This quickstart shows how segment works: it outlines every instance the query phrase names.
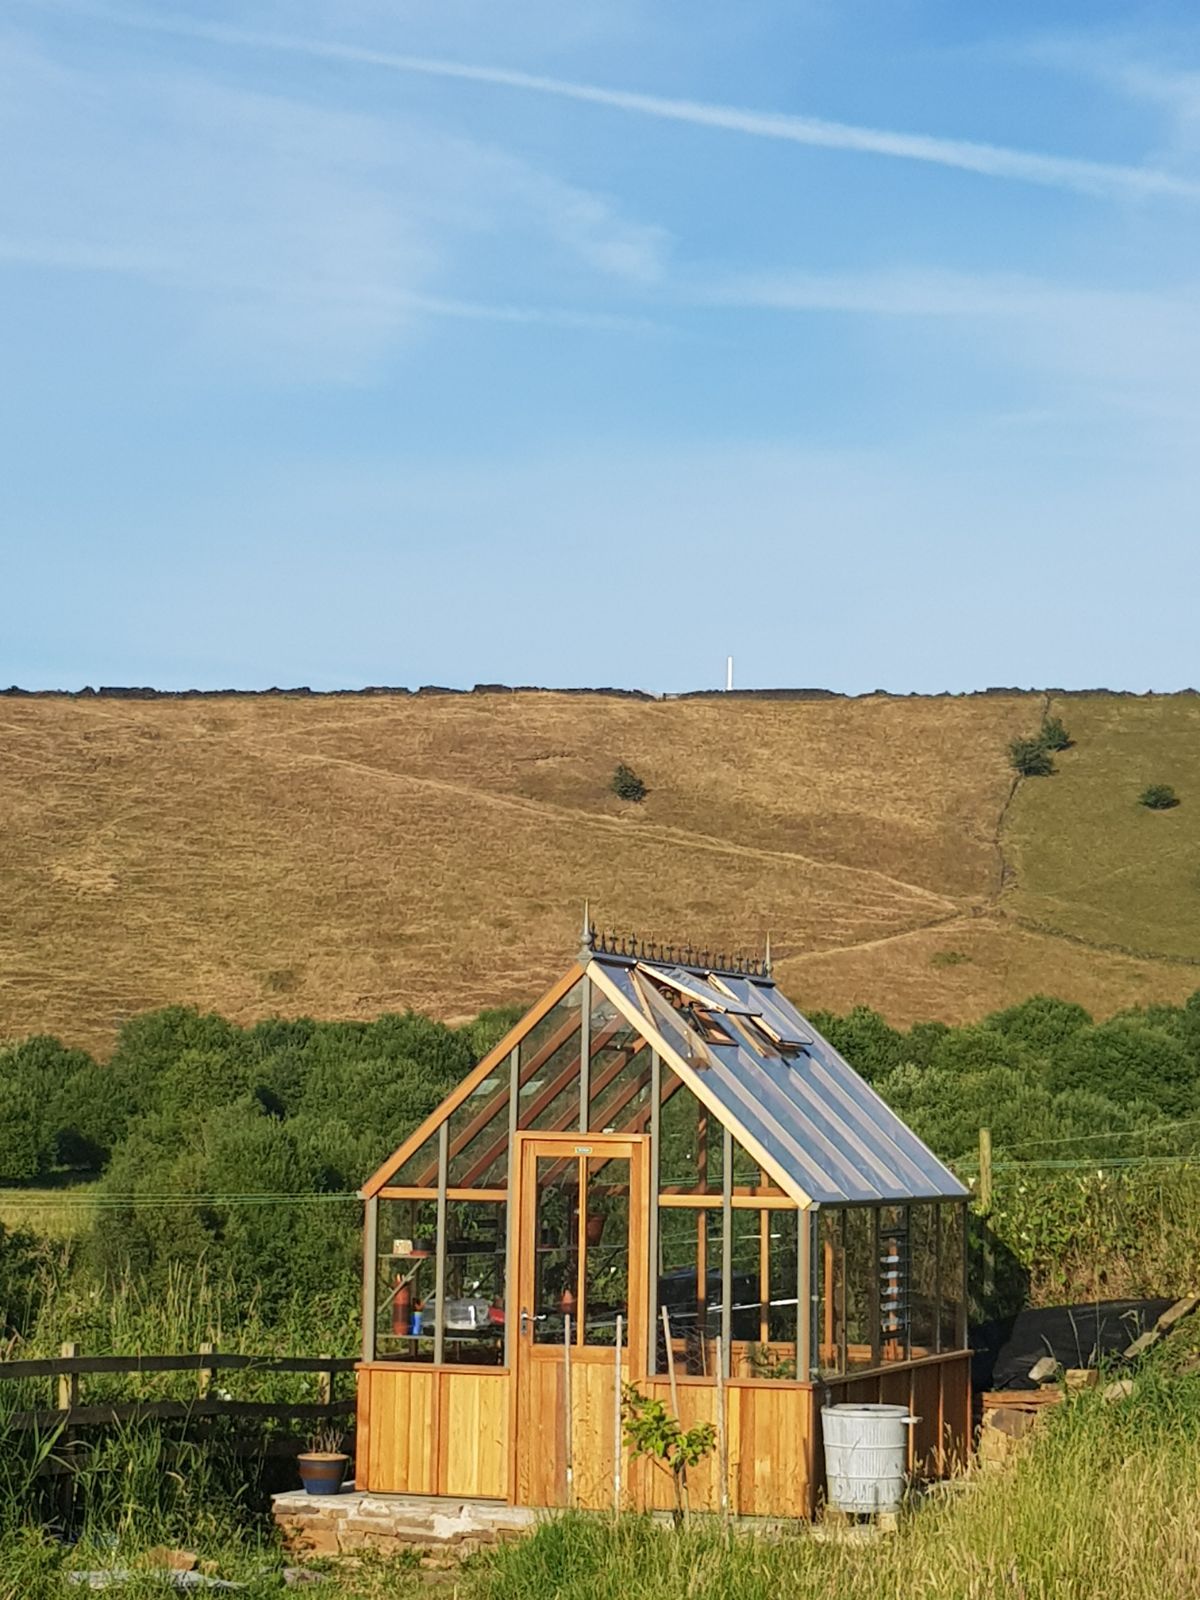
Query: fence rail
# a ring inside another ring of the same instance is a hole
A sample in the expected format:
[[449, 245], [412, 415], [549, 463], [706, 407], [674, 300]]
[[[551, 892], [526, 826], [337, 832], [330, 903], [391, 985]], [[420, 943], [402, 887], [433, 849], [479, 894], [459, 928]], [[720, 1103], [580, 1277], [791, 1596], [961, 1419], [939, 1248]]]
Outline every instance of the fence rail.
[[[221, 1416], [253, 1421], [321, 1423], [353, 1418], [355, 1407], [354, 1397], [337, 1398], [337, 1376], [353, 1372], [358, 1361], [323, 1354], [313, 1357], [283, 1357], [225, 1353], [211, 1347], [177, 1354], [82, 1355], [76, 1344], [68, 1342], [58, 1357], [0, 1362], [0, 1383], [47, 1378], [56, 1381], [55, 1405], [5, 1412], [0, 1386], [0, 1424], [15, 1429], [87, 1428], [151, 1419], [185, 1421]], [[182, 1400], [140, 1398], [85, 1404], [81, 1398], [81, 1379], [90, 1375], [135, 1375], [172, 1372], [196, 1372], [196, 1397]], [[315, 1374], [316, 1400], [266, 1402], [238, 1400], [211, 1391], [215, 1374], [234, 1370], [264, 1374]]]
[[72, 1375], [185, 1371], [253, 1370], [263, 1372], [294, 1373], [314, 1372], [349, 1373], [359, 1364], [356, 1358], [310, 1357], [269, 1357], [222, 1353], [214, 1350], [194, 1353], [155, 1355], [101, 1356], [72, 1355], [23, 1361], [0, 1361], [0, 1380]]

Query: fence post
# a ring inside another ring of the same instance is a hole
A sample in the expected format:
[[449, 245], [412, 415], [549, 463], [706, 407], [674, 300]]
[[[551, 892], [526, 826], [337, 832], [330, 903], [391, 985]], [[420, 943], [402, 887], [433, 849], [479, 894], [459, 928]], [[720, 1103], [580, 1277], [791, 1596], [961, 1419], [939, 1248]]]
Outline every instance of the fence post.
[[983, 1247], [982, 1252], [982, 1287], [983, 1313], [985, 1318], [990, 1315], [995, 1279], [995, 1262], [990, 1221], [993, 1199], [992, 1137], [990, 1128], [981, 1128], [979, 1132], [979, 1202], [982, 1219]]
[[[197, 1389], [198, 1397], [202, 1399], [207, 1397], [213, 1380], [214, 1368], [202, 1364], [198, 1370], [198, 1378]], [[216, 1344], [211, 1342], [202, 1342], [199, 1347], [199, 1353], [202, 1357], [216, 1354]]]
[[318, 1358], [322, 1361], [329, 1361], [331, 1365], [319, 1371], [317, 1375], [317, 1404], [326, 1407], [331, 1407], [334, 1403], [334, 1388], [335, 1376], [332, 1364], [333, 1358], [331, 1354], [322, 1352]]
[[980, 1128], [979, 1133], [979, 1201], [981, 1209], [986, 1215], [991, 1209], [993, 1192], [992, 1141], [990, 1128]]
[[[60, 1411], [68, 1412], [79, 1404], [79, 1374], [75, 1372], [59, 1373], [57, 1388], [57, 1406]], [[68, 1341], [61, 1344], [60, 1353], [63, 1358], [72, 1359], [78, 1357], [79, 1351], [77, 1343]]]
[[[59, 1437], [65, 1467], [57, 1494], [59, 1515], [65, 1527], [70, 1529], [74, 1519], [75, 1462], [75, 1435], [69, 1421], [71, 1411], [79, 1404], [80, 1378], [78, 1372], [63, 1372], [58, 1375], [57, 1388], [57, 1407], [64, 1414], [63, 1425]], [[60, 1353], [63, 1358], [72, 1359], [80, 1355], [77, 1342], [67, 1341], [61, 1344]]]

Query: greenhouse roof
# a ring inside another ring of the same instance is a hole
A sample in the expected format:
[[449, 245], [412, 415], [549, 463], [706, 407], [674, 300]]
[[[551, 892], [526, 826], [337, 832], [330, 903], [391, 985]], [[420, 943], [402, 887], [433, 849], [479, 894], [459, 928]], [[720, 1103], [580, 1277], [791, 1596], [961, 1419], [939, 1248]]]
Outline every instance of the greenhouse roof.
[[777, 989], [764, 962], [735, 963], [732, 970], [618, 953], [596, 944], [585, 970], [626, 1018], [785, 1189], [802, 1204], [829, 1206], [966, 1198], [968, 1190]]
[[[765, 1177], [803, 1208], [965, 1199], [969, 1192], [775, 986], [768, 960], [736, 958], [600, 935], [589, 927], [579, 959], [367, 1181], [362, 1195], [377, 1195], [416, 1151], [425, 1151], [408, 1184], [431, 1191], [440, 1163], [426, 1142], [472, 1095], [483, 1098], [441, 1157], [460, 1160], [456, 1182], [475, 1189], [489, 1168], [504, 1163], [510, 1126], [563, 1132], [580, 1125], [579, 1102], [589, 1091], [580, 1069], [590, 1010], [579, 997], [583, 977], [620, 1020], [758, 1163]], [[644, 1095], [652, 1075], [650, 1065], [622, 1091], [632, 1131], [645, 1134], [651, 1114]], [[510, 1123], [506, 1107], [520, 1073], [519, 1123]], [[536, 1074], [551, 1059], [555, 1063], [544, 1084]], [[620, 1070], [619, 1058], [605, 1067], [610, 1082]], [[482, 1143], [469, 1160], [464, 1154], [474, 1139]], [[507, 1058], [511, 1077], [497, 1071]], [[573, 1098], [572, 1077], [581, 1094]]]

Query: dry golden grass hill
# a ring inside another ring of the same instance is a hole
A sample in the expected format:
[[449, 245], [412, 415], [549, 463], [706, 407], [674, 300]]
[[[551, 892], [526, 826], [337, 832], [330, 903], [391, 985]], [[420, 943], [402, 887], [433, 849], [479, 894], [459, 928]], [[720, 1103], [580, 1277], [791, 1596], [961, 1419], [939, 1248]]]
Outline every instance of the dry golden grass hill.
[[[931, 1017], [962, 1021], [1037, 991], [1059, 992], [1102, 1014], [1132, 1003], [1181, 998], [1200, 984], [1200, 703], [1190, 697], [1069, 699], [1057, 706], [1076, 740], [1055, 777], [1013, 784], [1005, 753], [1010, 738], [1035, 731], [1048, 704], [1044, 695], [795, 701], [728, 698], [647, 702], [596, 695], [525, 693], [411, 697], [3, 698], [0, 711], [0, 1039], [45, 1030], [104, 1053], [124, 1017], [171, 1002], [190, 1002], [247, 1021], [270, 1014], [363, 1017], [411, 1005], [451, 1019], [537, 994], [573, 952], [585, 896], [598, 920], [651, 935], [754, 948], [770, 929], [782, 986], [807, 1008], [871, 1004], [899, 1023]], [[1135, 795], [1147, 781], [1173, 782], [1185, 801], [1175, 812], [1145, 813]], [[618, 801], [608, 782], [621, 760], [650, 787], [641, 805]]]

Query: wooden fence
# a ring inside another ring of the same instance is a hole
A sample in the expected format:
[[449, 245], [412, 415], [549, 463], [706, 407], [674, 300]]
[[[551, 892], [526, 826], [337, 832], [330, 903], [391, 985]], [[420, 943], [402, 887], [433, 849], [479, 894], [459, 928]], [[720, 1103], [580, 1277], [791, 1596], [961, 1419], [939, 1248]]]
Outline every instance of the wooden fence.
[[[55, 1404], [33, 1409], [7, 1411], [0, 1388], [0, 1427], [20, 1429], [87, 1428], [151, 1419], [188, 1421], [204, 1417], [227, 1417], [258, 1421], [305, 1422], [314, 1427], [354, 1417], [354, 1395], [338, 1399], [337, 1378], [354, 1371], [357, 1360], [321, 1355], [314, 1357], [272, 1357], [223, 1353], [208, 1345], [194, 1353], [134, 1355], [81, 1355], [75, 1343], [65, 1343], [58, 1358], [0, 1361], [0, 1385], [14, 1380], [49, 1379]], [[81, 1394], [81, 1380], [90, 1375], [133, 1375], [195, 1371], [197, 1388], [193, 1398], [164, 1400], [136, 1399], [87, 1404]], [[232, 1399], [214, 1391], [216, 1374], [237, 1371], [271, 1374], [316, 1374], [316, 1399], [311, 1402], [257, 1402]]]

